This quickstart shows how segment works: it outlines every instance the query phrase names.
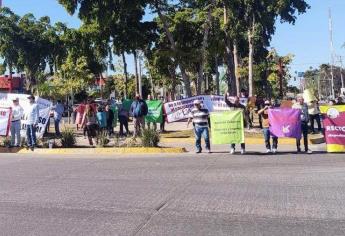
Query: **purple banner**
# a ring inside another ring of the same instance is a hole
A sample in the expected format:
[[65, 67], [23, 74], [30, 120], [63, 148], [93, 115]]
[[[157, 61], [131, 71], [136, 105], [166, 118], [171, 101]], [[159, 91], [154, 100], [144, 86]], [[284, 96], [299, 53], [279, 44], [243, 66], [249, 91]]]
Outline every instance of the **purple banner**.
[[282, 108], [278, 108], [276, 109], [269, 109], [268, 114], [270, 126], [270, 130], [271, 134], [277, 137], [285, 137], [301, 139], [301, 121], [300, 117], [301, 113], [301, 110], [297, 109]]

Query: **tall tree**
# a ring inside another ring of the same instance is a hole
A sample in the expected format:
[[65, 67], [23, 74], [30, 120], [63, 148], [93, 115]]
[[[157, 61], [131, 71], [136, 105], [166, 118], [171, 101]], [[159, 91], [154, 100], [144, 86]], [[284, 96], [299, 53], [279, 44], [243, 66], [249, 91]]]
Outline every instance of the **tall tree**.
[[20, 38], [19, 31], [20, 31], [18, 25], [20, 17], [12, 12], [9, 8], [0, 8], [0, 55], [4, 60], [3, 66], [6, 68], [7, 67], [11, 78], [12, 76], [13, 69], [17, 67], [18, 61], [18, 50], [22, 43]]
[[294, 24], [297, 18], [296, 14], [300, 14], [305, 13], [309, 6], [305, 0], [284, 0], [280, 1], [262, 0], [243, 0], [242, 3], [243, 7], [245, 10], [244, 18], [247, 24], [248, 30], [248, 41], [249, 55], [248, 53], [249, 63], [248, 62], [249, 70], [248, 80], [249, 88], [249, 96], [253, 96], [253, 70], [254, 58], [255, 42], [259, 42], [264, 46], [268, 46], [272, 36], [275, 31], [275, 24], [278, 18], [279, 18], [281, 22], [286, 22]]

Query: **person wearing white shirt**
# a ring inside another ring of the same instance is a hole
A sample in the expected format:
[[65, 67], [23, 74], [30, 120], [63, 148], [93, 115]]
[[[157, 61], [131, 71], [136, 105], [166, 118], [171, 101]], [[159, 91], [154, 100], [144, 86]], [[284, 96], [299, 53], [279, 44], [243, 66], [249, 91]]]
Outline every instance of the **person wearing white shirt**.
[[20, 105], [19, 102], [19, 98], [17, 98], [13, 100], [12, 110], [11, 129], [11, 146], [19, 147], [21, 143], [21, 137], [20, 133], [21, 127], [21, 118], [23, 115], [24, 110], [23, 109]]
[[27, 128], [26, 132], [27, 136], [27, 142], [28, 146], [32, 149], [36, 146], [36, 127], [38, 126], [39, 118], [39, 110], [38, 106], [35, 102], [35, 98], [32, 94], [28, 97], [29, 101], [29, 106], [27, 110], [25, 115], [27, 118], [26, 122]]

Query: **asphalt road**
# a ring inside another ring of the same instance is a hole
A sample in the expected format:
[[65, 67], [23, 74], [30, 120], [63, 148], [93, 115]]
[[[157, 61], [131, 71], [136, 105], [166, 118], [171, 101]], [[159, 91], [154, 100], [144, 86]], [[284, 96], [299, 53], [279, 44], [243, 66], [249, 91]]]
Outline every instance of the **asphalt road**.
[[277, 156], [231, 156], [227, 154], [195, 155], [187, 154], [176, 156], [102, 158], [89, 156], [60, 158], [52, 156], [35, 157], [4, 154], [0, 156], [0, 235], [174, 235], [336, 235], [345, 235], [345, 155], [336, 155], [316, 154], [308, 156], [289, 154]]

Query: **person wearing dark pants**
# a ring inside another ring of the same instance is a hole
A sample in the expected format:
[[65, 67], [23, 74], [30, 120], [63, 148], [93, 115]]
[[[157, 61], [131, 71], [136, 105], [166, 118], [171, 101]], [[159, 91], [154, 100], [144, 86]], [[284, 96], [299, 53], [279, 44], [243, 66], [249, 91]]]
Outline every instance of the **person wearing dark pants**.
[[[269, 129], [270, 128], [263, 128], [264, 137], [265, 141], [266, 151], [268, 153], [273, 152], [271, 153], [276, 153], [277, 151], [278, 142], [278, 138], [274, 136], [271, 133]], [[272, 147], [270, 141], [271, 135], [272, 137]]]
[[[271, 103], [268, 99], [264, 104], [264, 108], [258, 111], [258, 114], [262, 116], [263, 133], [264, 135], [266, 149], [266, 153], [276, 153], [277, 151], [278, 142], [278, 138], [271, 134], [269, 127], [270, 127], [269, 119], [268, 115], [268, 111], [271, 107]], [[272, 147], [270, 141], [272, 135]]]
[[194, 103], [194, 107], [191, 111], [190, 118], [188, 119], [187, 126], [188, 127], [192, 119], [193, 121], [195, 137], [196, 141], [195, 142], [196, 149], [196, 153], [201, 153], [202, 151], [201, 142], [201, 138], [203, 137], [205, 141], [205, 143], [206, 149], [208, 153], [211, 153], [210, 145], [209, 132], [209, 124], [208, 120], [209, 116], [209, 112], [208, 109], [202, 107], [201, 102], [200, 100], [195, 100]]
[[318, 132], [321, 133], [322, 131], [321, 124], [320, 113], [318, 103], [317, 101], [313, 101], [308, 104], [308, 111], [310, 122], [311, 128], [310, 126], [311, 130], [312, 133], [316, 133], [315, 130], [315, 121], [316, 121], [318, 129]]
[[106, 105], [105, 109], [106, 113], [107, 130], [108, 134], [109, 137], [114, 134], [113, 124], [115, 116], [113, 111], [110, 106], [111, 105]]
[[[119, 135], [122, 136], [129, 135], [128, 121], [129, 117], [129, 111], [124, 108], [123, 104], [118, 107], [119, 112], [118, 117], [120, 125]], [[124, 134], [124, 127], [126, 131], [126, 134]]]
[[[300, 120], [301, 118], [301, 130], [303, 135], [305, 152], [309, 154], [313, 153], [312, 152], [309, 148], [308, 145], [308, 126], [309, 120], [308, 107], [306, 103], [304, 103], [303, 95], [302, 97], [301, 95], [297, 97], [297, 101], [293, 106], [294, 109], [300, 109], [301, 111]], [[300, 148], [301, 141], [300, 139], [296, 139], [297, 152], [301, 152], [301, 146]]]
[[[301, 128], [303, 138], [304, 142], [305, 152], [307, 153], [311, 153], [311, 150], [309, 150], [308, 143], [308, 123], [302, 121]], [[301, 139], [296, 139], [297, 152], [301, 152]]]
[[39, 110], [38, 106], [35, 102], [35, 98], [32, 94], [28, 97], [29, 101], [29, 106], [26, 111], [25, 115], [27, 118], [26, 122], [27, 132], [26, 131], [27, 137], [27, 146], [33, 150], [37, 143], [36, 142], [36, 127], [38, 126], [39, 118]]
[[[120, 116], [119, 114], [120, 129], [119, 134], [120, 136], [124, 136], [129, 134], [128, 121], [128, 117], [124, 116]], [[124, 134], [124, 129], [126, 130], [126, 134]]]
[[196, 141], [196, 145], [197, 153], [200, 153], [202, 151], [201, 142], [201, 138], [203, 137], [205, 141], [206, 150], [209, 151], [210, 151], [210, 144], [209, 135], [209, 131], [208, 127], [201, 127], [195, 126], [194, 130], [195, 132]]
[[312, 133], [316, 133], [315, 131], [314, 124], [315, 126], [315, 121], [316, 121], [318, 129], [319, 134], [320, 133], [322, 132], [321, 123], [320, 114], [316, 114], [314, 115], [310, 115], [310, 119], [311, 129]]
[[34, 148], [36, 145], [36, 126], [34, 125], [29, 125], [25, 126], [27, 127], [26, 133], [27, 137], [27, 143], [30, 148]]

